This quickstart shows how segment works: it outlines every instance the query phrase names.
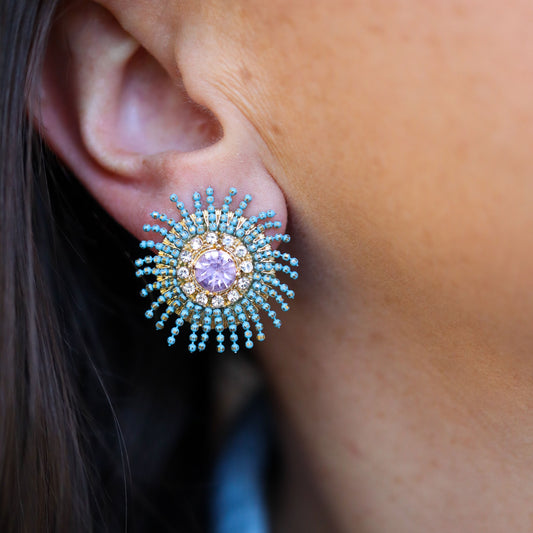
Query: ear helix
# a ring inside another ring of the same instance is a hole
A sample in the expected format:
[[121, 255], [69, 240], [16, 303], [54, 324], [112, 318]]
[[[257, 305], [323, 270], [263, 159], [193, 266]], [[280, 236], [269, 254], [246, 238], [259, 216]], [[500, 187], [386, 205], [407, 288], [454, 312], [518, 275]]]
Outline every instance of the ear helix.
[[189, 352], [205, 350], [211, 331], [216, 332], [217, 350], [224, 353], [225, 333], [228, 329], [232, 352], [239, 352], [238, 326], [243, 330], [245, 348], [253, 348], [254, 327], [256, 340], [261, 341], [265, 339], [260, 313], [265, 312], [276, 328], [281, 326], [281, 321], [269, 303], [270, 299], [276, 300], [282, 311], [290, 310], [286, 300], [294, 298], [294, 292], [278, 278], [278, 274], [287, 274], [292, 280], [297, 278], [298, 259], [271, 248], [272, 241], [289, 242], [291, 236], [284, 234], [266, 235], [267, 230], [281, 228], [281, 222], [272, 220], [276, 213], [271, 210], [246, 218], [244, 212], [253, 198], [247, 194], [233, 212], [230, 208], [237, 191], [232, 187], [220, 208], [214, 208], [213, 188], [206, 189], [206, 208], [202, 202], [201, 193], [193, 193], [194, 212], [190, 214], [175, 193], [169, 197], [175, 204], [180, 216], [179, 221], [158, 212], [151, 213], [151, 217], [169, 227], [147, 224], [142, 228], [148, 232], [155, 232], [163, 237], [162, 243], [144, 239], [140, 244], [141, 248], [154, 250], [156, 254], [136, 259], [137, 277], [152, 276], [156, 278], [140, 291], [143, 297], [156, 296], [145, 315], [148, 319], [156, 318], [156, 329], [163, 329], [167, 322], [174, 321], [167, 342], [171, 347], [185, 322], [190, 323]]

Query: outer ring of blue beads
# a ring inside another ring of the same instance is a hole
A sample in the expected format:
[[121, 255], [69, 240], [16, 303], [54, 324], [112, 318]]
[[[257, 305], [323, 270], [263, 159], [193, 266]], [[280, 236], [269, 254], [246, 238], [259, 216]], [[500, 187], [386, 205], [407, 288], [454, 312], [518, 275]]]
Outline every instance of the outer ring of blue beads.
[[[152, 218], [167, 225], [148, 224], [143, 227], [144, 231], [157, 233], [163, 237], [162, 243], [144, 239], [140, 244], [140, 248], [154, 250], [155, 254], [140, 258], [135, 261], [137, 277], [154, 276], [155, 280], [141, 289], [141, 297], [156, 296], [145, 316], [156, 321], [156, 329], [163, 329], [167, 322], [173, 323], [167, 342], [171, 347], [186, 322], [190, 324], [189, 352], [205, 350], [211, 332], [215, 332], [218, 352], [224, 352], [227, 334], [231, 343], [231, 350], [236, 353], [240, 349], [238, 331], [240, 325], [245, 348], [253, 348], [254, 329], [257, 342], [265, 339], [260, 313], [265, 312], [276, 328], [282, 323], [268, 301], [273, 298], [284, 312], [290, 310], [286, 299], [294, 299], [294, 292], [277, 278], [281, 272], [296, 280], [298, 260], [287, 253], [271, 249], [272, 241], [289, 242], [291, 236], [284, 234], [265, 235], [266, 230], [281, 227], [281, 222], [272, 220], [276, 213], [270, 210], [248, 218], [242, 215], [253, 198], [247, 194], [234, 211], [229, 209], [237, 190], [231, 187], [221, 208], [215, 208], [213, 190], [210, 186], [206, 191], [206, 208], [198, 191], [193, 194], [194, 212], [190, 213], [174, 193], [170, 197], [180, 215], [180, 221], [155, 211], [150, 214]], [[212, 249], [221, 250], [228, 254], [236, 264], [237, 276], [232, 285], [222, 292], [211, 293], [198, 283], [194, 275], [194, 265], [201, 255]]]

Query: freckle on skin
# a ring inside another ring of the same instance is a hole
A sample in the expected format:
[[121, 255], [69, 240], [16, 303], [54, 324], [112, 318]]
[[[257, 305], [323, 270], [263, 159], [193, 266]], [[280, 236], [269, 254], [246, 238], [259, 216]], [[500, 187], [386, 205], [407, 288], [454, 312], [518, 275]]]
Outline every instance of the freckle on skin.
[[384, 28], [376, 24], [370, 24], [372, 25], [368, 25], [367, 28], [369, 32], [376, 35], [380, 35], [384, 33]]
[[249, 83], [252, 79], [253, 77], [251, 73], [248, 69], [247, 67], [243, 66], [240, 69], [240, 76], [243, 83]]
[[347, 443], [347, 448], [350, 454], [354, 457], [358, 457], [361, 455], [361, 451], [359, 447], [356, 443], [355, 441], [351, 440]]
[[281, 134], [281, 130], [280, 128], [277, 124], [273, 123], [272, 123], [270, 128], [273, 134], [277, 136], [280, 136]]
[[382, 332], [378, 331], [372, 331], [369, 335], [368, 339], [370, 344], [374, 344], [373, 345], [381, 343], [384, 339], [384, 336]]

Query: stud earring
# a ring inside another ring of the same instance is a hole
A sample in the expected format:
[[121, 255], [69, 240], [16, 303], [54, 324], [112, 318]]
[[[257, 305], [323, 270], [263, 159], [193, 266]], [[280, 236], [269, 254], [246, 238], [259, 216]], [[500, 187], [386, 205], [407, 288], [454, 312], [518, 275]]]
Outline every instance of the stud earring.
[[141, 290], [141, 296], [146, 297], [151, 293], [158, 295], [144, 315], [151, 320], [158, 310], [163, 310], [156, 322], [156, 329], [163, 329], [167, 321], [175, 321], [167, 340], [170, 347], [186, 321], [190, 324], [189, 352], [204, 351], [211, 331], [216, 331], [217, 351], [224, 352], [225, 330], [229, 330], [232, 352], [239, 352], [238, 325], [242, 328], [245, 348], [253, 348], [253, 324], [258, 342], [265, 339], [260, 314], [263, 310], [277, 328], [281, 326], [280, 320], [268, 301], [271, 297], [279, 304], [282, 311], [290, 310], [285, 298], [294, 299], [294, 292], [277, 278], [279, 273], [287, 274], [293, 280], [299, 276], [293, 268], [298, 266], [298, 260], [290, 255], [271, 248], [271, 241], [290, 242], [290, 236], [286, 234], [265, 235], [267, 230], [281, 227], [281, 222], [271, 220], [276, 214], [271, 210], [246, 218], [243, 214], [253, 197], [246, 195], [235, 211], [229, 209], [237, 190], [231, 187], [220, 209], [214, 207], [213, 188], [206, 189], [206, 208], [199, 192], [193, 194], [195, 212], [189, 213], [175, 193], [169, 199], [175, 203], [182, 220], [177, 221], [156, 211], [151, 213], [152, 218], [167, 225], [169, 229], [156, 224], [143, 226], [144, 231], [159, 233], [163, 238], [162, 243], [144, 239], [140, 244], [140, 248], [156, 250], [156, 254], [136, 259], [137, 277], [152, 275], [156, 279]]

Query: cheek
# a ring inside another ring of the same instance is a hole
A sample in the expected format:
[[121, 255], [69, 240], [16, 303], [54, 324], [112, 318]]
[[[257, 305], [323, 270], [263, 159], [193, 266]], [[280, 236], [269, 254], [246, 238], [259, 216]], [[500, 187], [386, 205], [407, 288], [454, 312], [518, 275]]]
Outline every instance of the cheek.
[[[264, 157], [291, 203], [292, 217], [309, 249], [317, 250], [338, 268], [338, 276], [351, 276], [353, 289], [386, 292], [404, 313], [422, 319], [431, 305], [433, 317], [451, 325], [458, 320], [482, 323], [493, 331], [497, 324], [513, 325], [526, 335], [533, 312], [533, 249], [529, 241], [533, 228], [533, 113], [530, 90], [533, 85], [533, 46], [527, 46], [533, 4], [516, 0], [511, 8], [498, 2], [414, 3], [408, 11], [387, 3], [315, 2], [289, 4], [248, 2], [218, 11], [212, 30], [219, 47], [212, 50], [212, 74], [228, 88], [228, 94], [252, 122], [269, 149]], [[311, 261], [322, 261], [316, 252]]]

